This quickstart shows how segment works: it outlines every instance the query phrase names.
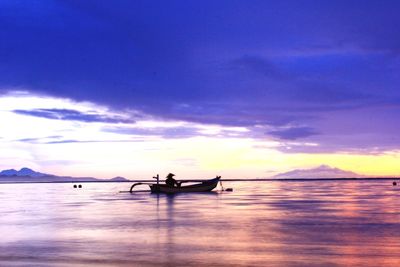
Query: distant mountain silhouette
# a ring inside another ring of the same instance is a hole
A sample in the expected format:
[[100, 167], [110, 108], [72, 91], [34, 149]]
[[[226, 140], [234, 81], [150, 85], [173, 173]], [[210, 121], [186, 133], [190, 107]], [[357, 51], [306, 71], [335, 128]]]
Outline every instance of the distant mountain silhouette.
[[108, 180], [112, 181], [129, 181], [127, 179], [123, 177], [118, 176], [110, 179]]
[[100, 179], [92, 177], [79, 177], [63, 176], [59, 176], [38, 172], [35, 171], [29, 168], [23, 167], [19, 171], [12, 169], [4, 170], [0, 172], [0, 183], [3, 182], [78, 182], [93, 181], [91, 182], [98, 181], [115, 181], [113, 182], [130, 181], [123, 177], [117, 177], [110, 179]]
[[0, 172], [0, 176], [17, 176], [19, 177], [24, 176], [35, 177], [52, 176], [52, 175], [47, 174], [34, 171], [31, 169], [25, 167], [23, 168], [22, 168], [18, 171], [14, 169], [12, 169], [4, 170]]
[[338, 168], [327, 166], [329, 165], [322, 165], [318, 167], [311, 169], [298, 169], [283, 173], [273, 176], [273, 178], [300, 178], [305, 179], [310, 178], [308, 179], [323, 178], [357, 178], [366, 177], [364, 176], [350, 171], [346, 171]]

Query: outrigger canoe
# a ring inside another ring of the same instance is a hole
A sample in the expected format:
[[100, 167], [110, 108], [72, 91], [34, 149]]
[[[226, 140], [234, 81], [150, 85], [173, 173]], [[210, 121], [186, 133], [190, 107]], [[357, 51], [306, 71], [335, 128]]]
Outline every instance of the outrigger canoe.
[[190, 185], [177, 187], [172, 187], [168, 185], [164, 184], [160, 184], [158, 183], [149, 185], [152, 193], [165, 193], [170, 194], [177, 193], [198, 192], [205, 192], [212, 191], [217, 185], [220, 180], [221, 176], [216, 176], [218, 177], [209, 180], [205, 180], [200, 183], [198, 183]]

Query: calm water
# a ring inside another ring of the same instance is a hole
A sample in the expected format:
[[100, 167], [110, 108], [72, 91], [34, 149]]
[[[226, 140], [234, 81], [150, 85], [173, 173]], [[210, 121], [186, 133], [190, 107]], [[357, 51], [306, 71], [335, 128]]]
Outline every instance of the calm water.
[[146, 193], [127, 194], [117, 192], [129, 189], [130, 183], [85, 183], [82, 189], [74, 189], [71, 184], [0, 184], [0, 266], [206, 266], [400, 266], [400, 186], [393, 187], [390, 181], [324, 181], [320, 182], [231, 182], [223, 185], [234, 188], [233, 192], [194, 194], [182, 194], [173, 196], [157, 195]]

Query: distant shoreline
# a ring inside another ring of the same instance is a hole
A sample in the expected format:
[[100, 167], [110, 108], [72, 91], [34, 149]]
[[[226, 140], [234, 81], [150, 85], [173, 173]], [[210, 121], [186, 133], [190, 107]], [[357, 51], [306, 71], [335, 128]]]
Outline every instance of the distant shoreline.
[[[364, 177], [362, 178], [269, 178], [233, 179], [221, 179], [222, 182], [272, 182], [276, 181], [283, 182], [281, 181], [296, 182], [327, 181], [359, 181], [372, 180], [376, 181], [381, 180], [385, 181], [390, 180], [399, 180], [400, 177], [381, 177], [383, 178], [372, 177], [370, 178]], [[0, 184], [48, 184], [50, 183], [59, 184], [70, 183], [68, 184], [85, 183], [135, 183], [139, 182], [148, 183], [155, 183], [155, 180], [151, 180], [147, 179], [148, 180], [138, 180], [116, 181], [105, 180], [87, 181], [83, 180], [71, 181], [0, 181]], [[189, 181], [198, 182], [204, 181], [199, 179], [194, 179]], [[161, 184], [165, 180], [160, 180]], [[185, 181], [184, 179], [180, 181]]]

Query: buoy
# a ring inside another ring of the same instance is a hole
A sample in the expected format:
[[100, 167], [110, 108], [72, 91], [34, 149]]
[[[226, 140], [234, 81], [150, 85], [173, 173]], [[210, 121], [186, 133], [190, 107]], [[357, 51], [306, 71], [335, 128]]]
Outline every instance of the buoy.
[[82, 185], [78, 185], [78, 188], [82, 188]]
[[398, 185], [397, 184], [394, 180], [393, 185], [394, 186]]
[[73, 185], [74, 188], [77, 188], [77, 185]]

